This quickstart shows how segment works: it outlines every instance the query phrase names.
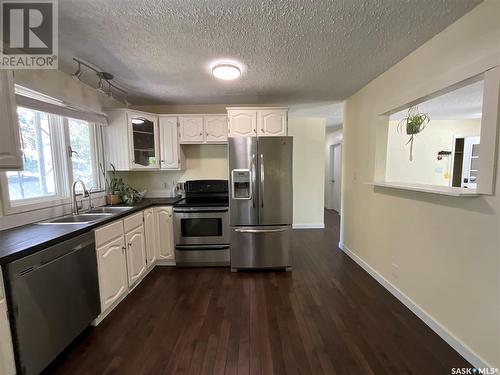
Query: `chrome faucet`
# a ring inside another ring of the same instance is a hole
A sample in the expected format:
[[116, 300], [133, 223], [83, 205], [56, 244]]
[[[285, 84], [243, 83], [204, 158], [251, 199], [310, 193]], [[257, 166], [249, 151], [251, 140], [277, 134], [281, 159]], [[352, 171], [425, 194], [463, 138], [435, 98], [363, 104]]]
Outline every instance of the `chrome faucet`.
[[83, 208], [83, 204], [82, 202], [79, 206], [77, 199], [76, 198], [76, 186], [79, 182], [80, 183], [83, 189], [83, 197], [89, 197], [89, 205], [90, 203], [90, 194], [86, 188], [85, 185], [82, 180], [77, 180], [73, 182], [72, 187], [72, 212], [75, 216], [76, 215], [80, 212], [78, 211]]

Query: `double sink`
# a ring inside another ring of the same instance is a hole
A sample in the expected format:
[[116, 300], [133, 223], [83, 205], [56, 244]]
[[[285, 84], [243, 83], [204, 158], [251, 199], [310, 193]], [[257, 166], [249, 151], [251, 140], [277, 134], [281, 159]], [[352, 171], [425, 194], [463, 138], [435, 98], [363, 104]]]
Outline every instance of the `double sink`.
[[105, 206], [92, 209], [83, 213], [77, 214], [72, 214], [44, 221], [39, 222], [36, 224], [43, 225], [57, 225], [80, 224], [91, 224], [103, 220], [113, 215], [125, 212], [133, 209], [133, 207], [121, 206]]

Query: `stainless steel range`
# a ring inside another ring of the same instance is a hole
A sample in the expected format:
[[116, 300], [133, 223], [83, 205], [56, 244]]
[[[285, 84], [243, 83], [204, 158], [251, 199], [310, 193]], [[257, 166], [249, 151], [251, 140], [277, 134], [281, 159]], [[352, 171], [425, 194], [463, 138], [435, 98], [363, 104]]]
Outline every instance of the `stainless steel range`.
[[230, 262], [229, 206], [228, 189], [228, 180], [193, 180], [185, 182], [184, 187], [186, 196], [183, 200], [174, 205], [174, 230], [176, 257], [176, 265], [181, 266], [229, 266]]

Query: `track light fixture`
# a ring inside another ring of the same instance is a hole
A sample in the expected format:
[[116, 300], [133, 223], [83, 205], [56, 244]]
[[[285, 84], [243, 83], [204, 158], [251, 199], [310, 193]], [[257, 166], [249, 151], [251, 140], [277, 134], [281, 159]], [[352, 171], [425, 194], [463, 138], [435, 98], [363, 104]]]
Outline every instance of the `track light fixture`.
[[[128, 93], [124, 90], [116, 85], [113, 81], [114, 77], [111, 73], [103, 71], [94, 65], [90, 63], [77, 58], [72, 59], [79, 65], [75, 73], [71, 75], [74, 79], [81, 81], [81, 77], [83, 73], [81, 67], [83, 66], [94, 72], [97, 76], [99, 80], [98, 83], [97, 91], [101, 93], [105, 94], [112, 98], [115, 98], [113, 91], [117, 92], [127, 106], [131, 104], [127, 101], [126, 97]], [[106, 89], [105, 84], [108, 84]]]
[[72, 78], [76, 79], [77, 80], [81, 80], [81, 78], [80, 78], [82, 74], [81, 68], [81, 64], [82, 63], [78, 62], [78, 67], [75, 73], [72, 74]]

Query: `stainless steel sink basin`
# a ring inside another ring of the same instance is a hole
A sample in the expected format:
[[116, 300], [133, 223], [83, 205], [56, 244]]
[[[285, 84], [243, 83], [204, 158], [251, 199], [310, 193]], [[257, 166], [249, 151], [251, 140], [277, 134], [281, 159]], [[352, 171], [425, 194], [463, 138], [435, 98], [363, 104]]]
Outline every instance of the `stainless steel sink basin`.
[[41, 225], [51, 225], [72, 224], [87, 224], [99, 221], [113, 215], [113, 213], [82, 213], [84, 214], [73, 215], [69, 215], [37, 223]]
[[132, 209], [134, 207], [118, 206], [105, 206], [101, 207], [97, 207], [87, 212], [90, 213], [112, 213], [112, 214], [125, 212]]

